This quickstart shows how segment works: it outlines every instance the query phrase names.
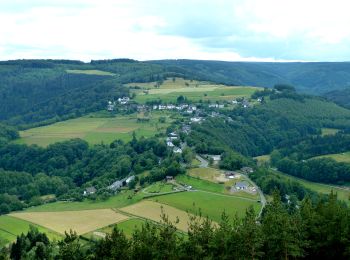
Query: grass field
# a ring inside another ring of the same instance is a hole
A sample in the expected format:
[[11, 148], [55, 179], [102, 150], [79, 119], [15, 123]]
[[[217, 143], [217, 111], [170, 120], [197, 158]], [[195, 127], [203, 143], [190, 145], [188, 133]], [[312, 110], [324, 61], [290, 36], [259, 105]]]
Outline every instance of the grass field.
[[180, 220], [176, 225], [177, 228], [183, 231], [188, 231], [188, 226], [189, 216], [187, 212], [178, 209], [168, 205], [164, 205], [150, 200], [146, 200], [121, 209], [120, 210], [128, 213], [134, 215], [153, 220], [160, 223], [161, 219], [162, 208], [165, 214], [168, 215], [170, 221], [175, 222], [177, 218]]
[[160, 182], [156, 182], [145, 189], [145, 192], [150, 193], [161, 193], [174, 191], [173, 190], [174, 185], [168, 183]]
[[91, 75], [108, 76], [112, 76], [116, 75], [114, 73], [98, 70], [66, 70], [67, 73], [74, 74], [84, 74]]
[[[145, 103], [152, 100], [161, 100], [164, 102], [175, 102], [178, 96], [183, 95], [188, 99], [195, 102], [201, 100], [206, 101], [204, 100], [217, 101], [230, 100], [242, 97], [249, 97], [260, 88], [252, 87], [243, 87], [219, 85], [206, 82], [191, 81], [177, 78], [175, 80], [169, 79], [163, 82], [160, 87], [156, 87], [156, 83], [136, 83], [128, 84], [128, 86], [137, 86], [142, 89], [132, 90], [136, 95], [135, 101], [139, 103]], [[146, 89], [148, 93], [144, 93]]]
[[323, 128], [321, 129], [322, 133], [321, 132], [322, 136], [329, 135], [334, 135], [339, 132], [339, 129], [331, 128]]
[[311, 159], [322, 158], [331, 158], [337, 161], [338, 162], [343, 162], [350, 163], [350, 152], [344, 152], [346, 153], [330, 154], [314, 157]]
[[281, 176], [290, 180], [296, 181], [305, 187], [316, 192], [324, 194], [330, 194], [332, 190], [337, 193], [338, 197], [338, 199], [347, 202], [348, 205], [350, 205], [349, 197], [350, 195], [350, 190], [348, 190], [344, 188], [325, 184], [317, 183], [304, 180], [296, 177], [281, 173], [276, 171], [275, 173], [280, 176]]
[[6, 215], [2, 215], [4, 216], [0, 216], [0, 247], [5, 245], [6, 244], [15, 240], [17, 235], [28, 232], [31, 225], [39, 229], [40, 232], [45, 232], [50, 239], [60, 239], [61, 237], [62, 236], [55, 232], [40, 226], [34, 224], [27, 221]]
[[80, 235], [97, 229], [115, 223], [128, 219], [128, 217], [114, 211], [110, 209], [101, 209], [97, 210], [73, 211], [49, 212], [28, 212], [14, 213], [10, 214], [10, 216], [25, 220], [53, 230], [63, 235], [65, 231], [74, 230]]
[[[137, 137], [151, 137], [155, 134], [166, 130], [172, 120], [169, 116], [169, 112], [156, 111], [151, 114], [151, 118], [149, 122], [137, 122], [137, 114], [127, 115], [128, 116], [104, 117], [87, 116], [56, 123], [51, 125], [29, 129], [21, 132], [20, 133], [21, 138], [15, 141], [18, 143], [35, 144], [42, 146], [46, 146], [53, 143], [74, 138], [80, 138], [85, 140], [91, 144], [97, 144], [102, 142], [106, 143], [110, 143], [116, 139], [120, 139], [124, 141], [128, 141], [132, 139], [132, 133], [135, 132]], [[167, 122], [163, 123], [158, 122], [161, 116], [167, 117]]]
[[204, 180], [186, 175], [179, 175], [177, 176], [176, 177], [176, 181], [181, 184], [186, 184], [191, 186], [195, 189], [213, 192], [220, 193], [224, 193], [224, 188], [225, 188], [223, 184], [220, 184], [205, 180]]
[[85, 200], [82, 202], [58, 202], [50, 203], [26, 209], [27, 212], [48, 212], [69, 211], [85, 210], [98, 209], [102, 209], [115, 208], [124, 207], [142, 200], [143, 196], [142, 194], [133, 195], [133, 191], [124, 191], [104, 201], [97, 201]]
[[219, 222], [221, 218], [222, 212], [226, 212], [231, 218], [237, 213], [239, 217], [244, 215], [246, 210], [249, 206], [253, 206], [256, 212], [260, 212], [261, 204], [256, 201], [248, 199], [240, 198], [233, 196], [228, 195], [220, 194], [209, 193], [204, 191], [198, 191], [194, 192], [185, 192], [166, 195], [155, 197], [151, 200], [174, 207], [184, 211], [195, 213], [200, 209], [204, 216], [207, 216], [213, 220]]

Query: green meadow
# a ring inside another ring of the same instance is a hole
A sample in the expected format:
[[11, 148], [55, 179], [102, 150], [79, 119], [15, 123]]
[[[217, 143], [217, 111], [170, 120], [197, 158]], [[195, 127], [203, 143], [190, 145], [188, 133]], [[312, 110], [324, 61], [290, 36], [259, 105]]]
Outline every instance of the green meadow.
[[138, 89], [131, 89], [136, 95], [134, 100], [139, 103], [146, 103], [147, 101], [160, 100], [163, 102], [175, 102], [179, 95], [183, 95], [189, 100], [196, 102], [201, 100], [214, 102], [217, 101], [231, 100], [242, 97], [249, 97], [260, 88], [255, 87], [235, 86], [229, 86], [207, 83], [209, 82], [203, 82], [193, 81], [176, 78], [175, 80], [169, 79], [165, 81], [158, 87], [155, 82], [149, 83], [136, 83], [128, 84], [129, 87], [138, 87]]
[[236, 214], [241, 217], [245, 214], [245, 210], [252, 205], [256, 212], [258, 213], [261, 207], [261, 204], [254, 200], [246, 199], [228, 195], [211, 193], [203, 191], [192, 191], [190, 192], [186, 192], [176, 193], [150, 198], [154, 201], [168, 205], [194, 214], [198, 213], [199, 208], [203, 215], [203, 216], [207, 216], [213, 220], [219, 222], [221, 219], [222, 213], [224, 212], [231, 217], [235, 216]]
[[305, 180], [292, 176], [279, 172], [275, 171], [275, 174], [279, 176], [283, 177], [292, 181], [295, 181], [299, 183], [305, 187], [313, 191], [323, 194], [330, 194], [332, 190], [333, 192], [337, 193], [338, 199], [344, 201], [349, 205], [350, 205], [350, 200], [349, 202], [350, 194], [350, 189], [348, 189], [344, 187], [335, 186], [324, 184], [312, 182]]
[[[53, 143], [68, 140], [74, 138], [80, 138], [92, 144], [96, 144], [103, 143], [108, 144], [117, 139], [120, 139], [124, 141], [130, 141], [134, 131], [137, 137], [152, 137], [155, 133], [164, 132], [169, 125], [171, 121], [169, 112], [155, 111], [150, 114], [150, 120], [147, 122], [138, 122], [138, 114], [124, 115], [118, 115], [114, 117], [97, 117], [94, 115], [87, 116], [60, 122], [46, 126], [39, 127], [26, 130], [20, 132], [21, 138], [15, 141], [18, 143], [29, 144], [27, 145], [36, 144], [43, 147]], [[159, 117], [166, 117], [167, 119], [165, 123], [159, 123]]]
[[350, 152], [344, 152], [346, 153], [330, 154], [314, 157], [311, 159], [320, 158], [331, 158], [338, 162], [343, 162], [350, 163]]
[[23, 220], [13, 217], [5, 215], [1, 216], [0, 217], [0, 247], [5, 245], [15, 240], [17, 235], [28, 232], [28, 231], [31, 225], [32, 226], [37, 227], [40, 232], [45, 232], [50, 239], [60, 239], [61, 237], [62, 236], [55, 232], [42, 227]]

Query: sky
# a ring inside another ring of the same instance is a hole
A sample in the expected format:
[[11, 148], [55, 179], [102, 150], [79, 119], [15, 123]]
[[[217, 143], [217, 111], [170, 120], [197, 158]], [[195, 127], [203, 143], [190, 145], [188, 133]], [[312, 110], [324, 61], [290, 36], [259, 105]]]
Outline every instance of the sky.
[[192, 59], [238, 61], [350, 61], [350, 0], [288, 0], [158, 0], [0, 0], [0, 60], [40, 58], [62, 59], [74, 59], [88, 61], [95, 59], [130, 58], [140, 60], [173, 59]]

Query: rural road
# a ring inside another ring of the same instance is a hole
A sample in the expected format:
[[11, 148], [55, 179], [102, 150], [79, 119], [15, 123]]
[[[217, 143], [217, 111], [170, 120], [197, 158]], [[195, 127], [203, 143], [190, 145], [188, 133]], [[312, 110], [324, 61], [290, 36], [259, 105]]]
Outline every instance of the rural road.
[[263, 210], [267, 203], [266, 199], [263, 193], [258, 185], [254, 182], [246, 175], [244, 176], [256, 187], [257, 191], [258, 192], [260, 197], [260, 201], [262, 205], [261, 209], [258, 216], [259, 218], [261, 215]]
[[196, 157], [196, 159], [200, 161], [200, 163], [199, 167], [202, 168], [207, 168], [209, 164], [208, 161], [203, 158], [197, 154]]

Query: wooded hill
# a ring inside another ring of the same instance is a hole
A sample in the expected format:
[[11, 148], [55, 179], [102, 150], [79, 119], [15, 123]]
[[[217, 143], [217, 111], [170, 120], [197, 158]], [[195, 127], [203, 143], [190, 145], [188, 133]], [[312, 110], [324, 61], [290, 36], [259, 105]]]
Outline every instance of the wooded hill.
[[182, 60], [169, 60], [141, 62], [128, 59], [92, 61], [88, 64], [79, 61], [57, 60], [23, 60], [0, 62], [0, 120], [15, 125], [29, 125], [40, 122], [53, 122], [79, 116], [90, 112], [99, 110], [105, 107], [107, 100], [114, 99], [129, 94], [127, 89], [122, 84], [133, 82], [150, 82], [161, 81], [168, 77], [176, 76], [180, 77], [233, 85], [244, 85], [270, 87], [278, 83], [286, 83], [295, 85], [298, 91], [317, 94], [323, 93], [331, 90], [344, 88], [349, 85], [350, 71], [350, 63], [258, 63]]

